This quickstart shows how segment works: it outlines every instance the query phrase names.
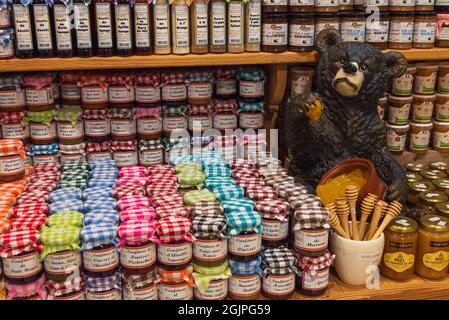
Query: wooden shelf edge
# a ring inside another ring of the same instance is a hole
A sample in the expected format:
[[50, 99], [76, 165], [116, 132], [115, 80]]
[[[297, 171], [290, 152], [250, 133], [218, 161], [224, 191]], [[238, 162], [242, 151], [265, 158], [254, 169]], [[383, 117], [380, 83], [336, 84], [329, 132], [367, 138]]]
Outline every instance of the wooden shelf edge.
[[[261, 64], [284, 64], [315, 63], [317, 59], [317, 52], [307, 52], [297, 53], [293, 52], [275, 53], [257, 52], [259, 53], [247, 53], [235, 54], [227, 53], [223, 54], [187, 55], [159, 55], [141, 56], [119, 57], [115, 56], [111, 57], [67, 58], [60, 58], [10, 59], [0, 60], [0, 72], [48, 71], [75, 70], [114, 69], [126, 69], [176, 67], [185, 67], [208, 66]], [[440, 60], [449, 59], [449, 48], [435, 48], [431, 49], [423, 49], [397, 50], [405, 55], [406, 58], [411, 61], [426, 60]]]

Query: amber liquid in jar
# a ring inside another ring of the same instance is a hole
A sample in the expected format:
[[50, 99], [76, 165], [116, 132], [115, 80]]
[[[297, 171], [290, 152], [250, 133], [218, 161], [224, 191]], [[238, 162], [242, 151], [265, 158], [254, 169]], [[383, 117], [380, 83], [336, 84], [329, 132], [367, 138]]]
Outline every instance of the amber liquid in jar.
[[114, 7], [115, 25], [116, 47], [117, 48], [116, 52], [118, 56], [128, 56], [132, 55], [133, 51], [133, 20], [131, 6], [128, 0], [118, 0]]
[[112, 5], [110, 0], [95, 0], [94, 5], [94, 16], [96, 29], [95, 30], [96, 35], [97, 51], [97, 56], [112, 56], [114, 52], [114, 33], [113, 14]]
[[137, 0], [133, 7], [134, 13], [134, 51], [136, 55], [150, 55], [153, 51], [153, 26], [153, 17], [152, 6], [148, 4], [146, 0]]
[[52, 31], [53, 27], [53, 21], [50, 8], [46, 4], [44, 0], [37, 0], [33, 2], [33, 12], [35, 31], [34, 35], [36, 40], [36, 47], [37, 53], [39, 57], [52, 57], [54, 54], [54, 44]]
[[88, 57], [92, 56], [94, 52], [93, 31], [92, 25], [93, 13], [92, 6], [90, 3], [86, 4], [85, 0], [74, 0], [75, 18], [75, 41], [77, 49], [77, 55], [81, 57]]
[[33, 36], [34, 25], [33, 22], [33, 14], [30, 6], [23, 6], [20, 0], [14, 0], [12, 5], [12, 9], [15, 32], [16, 57], [21, 58], [34, 58], [34, 48], [35, 48]]

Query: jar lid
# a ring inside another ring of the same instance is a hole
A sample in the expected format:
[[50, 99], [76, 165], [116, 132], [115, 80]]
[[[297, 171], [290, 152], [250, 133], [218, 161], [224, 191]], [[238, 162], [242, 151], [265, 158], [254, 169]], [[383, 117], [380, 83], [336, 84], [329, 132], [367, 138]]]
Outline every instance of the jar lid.
[[419, 199], [429, 204], [434, 204], [449, 201], [449, 197], [444, 193], [445, 192], [432, 190], [433, 191], [424, 191], [418, 194]]
[[404, 129], [408, 130], [410, 126], [407, 122], [407, 124], [400, 125], [387, 123], [386, 125], [387, 127], [388, 128], [402, 130], [400, 129]]
[[436, 12], [434, 11], [417, 11], [416, 13], [415, 11], [415, 16], [432, 16], [436, 17]]
[[401, 233], [408, 233], [415, 232], [417, 228], [418, 225], [416, 221], [410, 218], [402, 216], [398, 216], [393, 219], [390, 223], [387, 228], [390, 231]]
[[416, 127], [420, 128], [427, 129], [431, 130], [433, 127], [433, 123], [420, 123], [410, 122], [410, 126], [412, 127]]
[[346, 11], [342, 12], [339, 12], [338, 15], [339, 17], [344, 18], [365, 18], [365, 12], [357, 11]]
[[439, 161], [435, 161], [428, 164], [428, 165], [431, 169], [440, 170], [449, 170], [449, 164], [447, 162]]
[[425, 165], [421, 163], [414, 162], [410, 162], [405, 165], [406, 170], [418, 172], [422, 170], [426, 170], [428, 168], [427, 165]]
[[422, 176], [415, 172], [406, 172], [406, 176], [409, 183], [415, 182], [423, 180]]
[[435, 205], [435, 208], [437, 212], [445, 215], [449, 217], [449, 202], [445, 202], [443, 203], [439, 203]]
[[429, 169], [427, 170], [422, 170], [419, 172], [422, 177], [429, 180], [445, 178], [447, 177], [447, 174], [445, 172], [438, 170], [433, 169]]
[[431, 182], [437, 187], [443, 189], [449, 189], [449, 179], [435, 179]]
[[316, 15], [313, 13], [289, 13], [288, 15], [290, 19], [311, 19], [315, 18]]
[[413, 94], [412, 96], [414, 101], [415, 99], [416, 98], [425, 100], [429, 100], [433, 101], [436, 100], [436, 96], [435, 94], [433, 95], [424, 95], [418, 94]]
[[449, 220], [443, 217], [442, 217], [435, 215], [425, 215], [420, 218], [419, 222], [421, 227], [426, 230], [430, 231], [439, 232], [445, 232], [449, 231]]
[[391, 17], [407, 17], [407, 16], [411, 17], [415, 16], [415, 13], [413, 12], [406, 12], [399, 11], [395, 12], [391, 12]]
[[388, 94], [388, 100], [393, 100], [406, 101], [410, 101], [410, 103], [413, 99], [413, 97], [412, 96], [408, 96], [404, 97], [392, 95], [393, 94]]

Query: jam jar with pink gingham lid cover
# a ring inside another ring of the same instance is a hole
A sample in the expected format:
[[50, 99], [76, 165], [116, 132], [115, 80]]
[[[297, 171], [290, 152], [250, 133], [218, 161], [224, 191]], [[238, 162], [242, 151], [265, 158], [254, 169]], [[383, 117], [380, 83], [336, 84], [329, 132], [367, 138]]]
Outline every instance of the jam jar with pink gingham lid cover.
[[6, 300], [47, 300], [47, 293], [45, 289], [45, 285], [46, 279], [44, 275], [41, 275], [39, 278], [32, 282], [24, 284], [20, 284], [6, 283], [6, 292], [7, 290]]
[[135, 84], [136, 106], [143, 108], [150, 107], [156, 107], [155, 103], [156, 104], [161, 101], [161, 76], [160, 72], [145, 71], [145, 72], [136, 73], [134, 79], [135, 77]]
[[213, 125], [213, 118], [212, 116], [213, 112], [213, 108], [212, 104], [196, 105], [190, 104], [188, 109], [189, 115], [188, 124], [188, 128], [191, 132], [196, 131], [203, 132], [207, 130], [212, 129]]
[[184, 71], [173, 71], [169, 72], [162, 72], [162, 101], [169, 103], [178, 103], [183, 102], [187, 100], [187, 89], [185, 75]]
[[25, 91], [23, 88], [23, 76], [16, 74], [4, 74], [0, 79], [0, 111], [23, 111], [26, 107]]
[[137, 165], [138, 161], [137, 140], [127, 140], [125, 141], [112, 141], [111, 144], [112, 156], [118, 167], [120, 168], [128, 166]]
[[63, 72], [59, 73], [59, 79], [60, 89], [62, 104], [65, 106], [70, 106], [72, 105], [77, 106], [81, 106], [81, 89], [78, 85], [78, 83], [81, 79], [82, 73], [73, 71], [71, 72]]
[[113, 73], [108, 76], [108, 90], [109, 108], [130, 108], [134, 106], [135, 102], [135, 96], [134, 77], [132, 73], [128, 72], [129, 73]]
[[82, 105], [83, 109], [106, 109], [108, 106], [108, 84], [107, 79], [109, 78], [105, 75], [92, 73], [88, 73], [81, 76], [80, 80], [77, 85], [81, 87], [81, 95]]
[[53, 92], [52, 83], [54, 80], [54, 74], [36, 74], [34, 75], [29, 75], [24, 77], [24, 84], [26, 96], [26, 101], [28, 110], [36, 112], [41, 111], [49, 111], [55, 109], [54, 93]]
[[26, 115], [26, 111], [2, 112], [0, 110], [0, 119], [2, 138], [7, 139], [17, 139], [21, 140], [25, 144], [30, 143], [30, 136], [29, 125], [22, 122], [23, 117]]
[[236, 70], [232, 68], [225, 68], [221, 69], [217, 69], [215, 72], [215, 98], [225, 100], [235, 98], [237, 95], [238, 87], [238, 83], [236, 77]]
[[136, 132], [135, 109], [133, 108], [108, 108], [108, 118], [110, 119], [111, 133], [112, 140], [117, 141], [123, 141], [132, 140], [136, 138]]
[[227, 100], [215, 100], [213, 103], [214, 110], [213, 119], [213, 128], [214, 128], [223, 132], [226, 130], [233, 130], [237, 128], [238, 124], [237, 101], [234, 99]]
[[161, 107], [152, 107], [150, 108], [136, 108], [136, 112], [135, 114], [137, 125], [137, 134], [140, 139], [145, 140], [149, 140], [160, 139], [162, 135], [162, 128]]

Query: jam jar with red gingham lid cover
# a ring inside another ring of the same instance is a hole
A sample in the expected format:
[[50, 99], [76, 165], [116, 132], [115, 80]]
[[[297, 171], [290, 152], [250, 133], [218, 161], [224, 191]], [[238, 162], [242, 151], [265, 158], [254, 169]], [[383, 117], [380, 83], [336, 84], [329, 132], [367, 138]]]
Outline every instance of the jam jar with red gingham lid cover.
[[118, 167], [120, 168], [128, 166], [133, 166], [138, 164], [138, 160], [137, 141], [135, 140], [126, 140], [122, 141], [112, 141], [111, 144], [112, 156]]
[[323, 295], [327, 290], [329, 282], [329, 269], [335, 257], [327, 251], [324, 255], [317, 257], [299, 256], [297, 262], [297, 268], [298, 268], [296, 280], [296, 290], [302, 294], [308, 296], [316, 296]]
[[110, 122], [107, 116], [107, 110], [105, 109], [97, 110], [99, 109], [87, 109], [83, 111], [84, 127], [85, 135], [87, 142], [103, 142], [109, 140], [111, 133]]
[[288, 240], [289, 226], [289, 205], [287, 201], [279, 198], [277, 199], [267, 199], [255, 202], [255, 210], [261, 214], [262, 218], [262, 243], [265, 248], [284, 246]]
[[7, 74], [0, 77], [0, 111], [23, 111], [26, 107], [25, 91], [23, 88], [23, 76], [15, 74]]
[[214, 110], [213, 119], [213, 128], [214, 128], [223, 132], [226, 130], [235, 130], [238, 126], [237, 102], [234, 98], [229, 100], [215, 100], [213, 103]]
[[7, 139], [16, 139], [20, 140], [25, 144], [30, 143], [30, 133], [28, 124], [22, 122], [22, 120], [26, 114], [26, 111], [4, 112], [0, 112], [0, 119], [2, 138]]
[[181, 71], [172, 71], [168, 72], [162, 72], [162, 101], [169, 103], [179, 103], [183, 102], [187, 100], [187, 88], [186, 84], [185, 73]]
[[134, 106], [135, 102], [135, 98], [134, 77], [132, 73], [114, 73], [109, 75], [108, 80], [108, 91], [109, 107], [114, 108], [130, 108]]
[[83, 278], [79, 275], [63, 282], [59, 282], [51, 280], [47, 280], [45, 284], [48, 293], [47, 300], [85, 300], [84, 287], [84, 282]]
[[60, 72], [59, 75], [59, 80], [62, 103], [65, 106], [70, 106], [72, 105], [77, 106], [81, 106], [81, 89], [78, 85], [78, 83], [81, 79], [82, 73], [80, 72]]
[[149, 140], [160, 139], [162, 135], [162, 128], [161, 107], [153, 107], [151, 108], [136, 108], [136, 112], [135, 114], [137, 125], [137, 134], [140, 139], [145, 140]]
[[110, 119], [111, 133], [112, 140], [117, 141], [123, 141], [132, 140], [136, 138], [136, 132], [135, 109], [133, 108], [108, 108], [108, 118]]
[[108, 85], [107, 81], [108, 77], [105, 75], [92, 73], [88, 73], [81, 76], [81, 78], [77, 85], [81, 87], [81, 95], [82, 105], [83, 109], [106, 109], [108, 106]]
[[88, 162], [91, 162], [97, 160], [111, 160], [112, 158], [111, 149], [111, 142], [106, 140], [107, 141], [99, 142], [87, 142], [86, 147], [87, 158]]
[[215, 97], [218, 99], [223, 100], [235, 98], [237, 95], [238, 87], [238, 83], [236, 77], [236, 69], [230, 68], [224, 68], [222, 69], [217, 69], [215, 72]]
[[29, 75], [24, 77], [24, 81], [26, 97], [26, 101], [28, 110], [36, 112], [41, 111], [49, 111], [54, 109], [55, 107], [54, 95], [52, 85], [54, 78], [53, 74], [47, 73], [49, 74], [43, 74]]
[[188, 129], [192, 132], [199, 131], [203, 132], [207, 130], [212, 129], [213, 125], [213, 120], [212, 116], [213, 112], [213, 108], [212, 104], [196, 105], [190, 103], [188, 111], [189, 109]]
[[134, 77], [135, 81], [135, 86], [136, 106], [141, 108], [152, 107], [156, 107], [161, 100], [161, 76], [160, 72], [150, 71], [143, 71], [145, 72], [136, 73]]

